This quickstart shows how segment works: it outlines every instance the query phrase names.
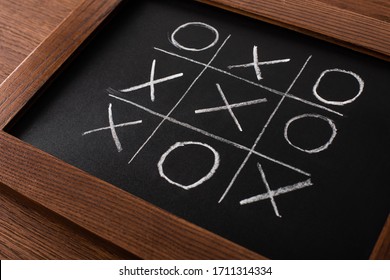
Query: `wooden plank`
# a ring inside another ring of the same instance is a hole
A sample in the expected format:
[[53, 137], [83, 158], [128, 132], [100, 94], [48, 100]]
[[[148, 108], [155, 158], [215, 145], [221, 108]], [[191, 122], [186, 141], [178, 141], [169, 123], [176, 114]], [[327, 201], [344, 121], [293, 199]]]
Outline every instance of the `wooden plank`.
[[0, 203], [1, 207], [0, 224], [0, 259], [103, 259], [132, 259], [134, 256], [122, 249], [88, 232], [76, 225], [71, 223], [63, 218], [50, 212], [46, 209], [35, 204], [13, 191], [0, 184]]
[[370, 259], [385, 260], [390, 260], [390, 214], [387, 219], [386, 223], [381, 233], [370, 257]]
[[76, 50], [92, 33], [115, 8], [121, 1], [119, 0], [100, 1], [86, 0], [70, 15], [61, 24], [53, 33], [52, 35], [45, 39], [5, 81], [0, 85], [0, 128], [4, 128], [5, 124], [18, 112], [52, 76]]
[[77, 0], [56, 0], [46, 1], [44, 6], [41, 0], [8, 0], [0, 2], [0, 83], [4, 81], [14, 70], [71, 12], [81, 2]]
[[[212, 0], [202, 0], [201, 2], [207, 3], [252, 17], [259, 19], [294, 30], [341, 45], [390, 61], [390, 23], [382, 19], [383, 17], [387, 19], [388, 15], [380, 15], [376, 18], [361, 15], [346, 9], [339, 8], [324, 1], [309, 1], [305, 0], [295, 1], [282, 1], [278, 0], [258, 1]], [[352, 7], [351, 3], [348, 7]], [[386, 12], [385, 8], [382, 12]]]
[[179, 218], [111, 185], [83, 172], [15, 138], [4, 132], [0, 132], [0, 148], [3, 152], [0, 162], [0, 177], [3, 184], [63, 217], [141, 258], [151, 259], [259, 259], [263, 257], [216, 235]]

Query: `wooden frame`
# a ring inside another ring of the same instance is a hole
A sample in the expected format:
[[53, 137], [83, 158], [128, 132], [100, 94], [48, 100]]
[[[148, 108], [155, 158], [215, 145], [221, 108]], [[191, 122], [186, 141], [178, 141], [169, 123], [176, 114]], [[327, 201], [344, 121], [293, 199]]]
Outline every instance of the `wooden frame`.
[[[260, 259], [264, 257], [177, 217], [41, 151], [8, 134], [5, 129], [18, 114], [23, 111], [34, 97], [82, 44], [114, 9], [120, 4], [121, 0], [110, 0], [104, 1], [84, 0], [59, 26], [47, 39], [43, 41], [9, 77], [0, 85], [0, 186], [11, 189], [87, 230], [141, 258], [152, 259]], [[294, 5], [281, 1], [206, 0], [201, 1], [302, 32], [370, 54], [385, 60], [390, 60], [390, 23], [369, 17], [364, 17], [342, 9], [332, 8], [318, 1], [294, 1]], [[387, 221], [370, 258], [390, 258], [390, 217]]]

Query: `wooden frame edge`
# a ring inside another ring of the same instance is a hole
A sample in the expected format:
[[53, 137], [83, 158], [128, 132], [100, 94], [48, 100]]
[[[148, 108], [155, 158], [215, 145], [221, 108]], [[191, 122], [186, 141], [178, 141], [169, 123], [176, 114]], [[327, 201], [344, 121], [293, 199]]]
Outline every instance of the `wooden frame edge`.
[[371, 260], [390, 260], [390, 213], [379, 237], [373, 250], [370, 257]]
[[[198, 258], [263, 259], [264, 257], [177, 217], [57, 159], [11, 136], [3, 130], [6, 126], [25, 106], [34, 96], [115, 8], [122, 0], [110, 0], [104, 1], [84, 0], [60, 25], [0, 86], [0, 149], [5, 152], [0, 161], [0, 182], [8, 187], [91, 232], [140, 257], [149, 259], [156, 258]], [[389, 218], [372, 253], [371, 258], [389, 258], [389, 245], [390, 225]], [[225, 8], [264, 20], [264, 16], [251, 10], [239, 10], [235, 5], [229, 6], [230, 0], [200, 0], [204, 2]], [[389, 52], [367, 48], [367, 52], [389, 61]], [[118, 220], [131, 222], [131, 226], [121, 227], [117, 221], [107, 220], [107, 213], [113, 214]], [[104, 206], [87, 217], [80, 215], [77, 210], [88, 211], [88, 207], [99, 207]], [[272, 20], [267, 17], [269, 21], [283, 25], [278, 17]], [[20, 167], [27, 167], [35, 173], [30, 174]], [[302, 27], [289, 25], [290, 29], [299, 29]], [[49, 171], [56, 170], [55, 176]], [[157, 222], [165, 224], [158, 227]], [[96, 196], [91, 196], [91, 192], [95, 192]], [[127, 239], [129, 232], [132, 237]], [[77, 188], [71, 187], [77, 183]], [[388, 46], [386, 41], [384, 47]], [[154, 246], [159, 246], [157, 250]]]
[[323, 40], [339, 45], [388, 61], [390, 61], [390, 22], [383, 21], [325, 4], [325, 3], [317, 1], [282, 1], [278, 0], [258, 1], [212, 0], [196, 0], [204, 3], [260, 20], [305, 34]]
[[200, 259], [262, 259], [263, 257], [221, 237], [175, 216], [116, 187], [109, 184], [31, 146], [4, 132], [0, 132], [0, 149], [4, 151], [0, 163], [0, 173], [1, 183], [24, 196], [89, 231], [141, 258], [150, 259]]

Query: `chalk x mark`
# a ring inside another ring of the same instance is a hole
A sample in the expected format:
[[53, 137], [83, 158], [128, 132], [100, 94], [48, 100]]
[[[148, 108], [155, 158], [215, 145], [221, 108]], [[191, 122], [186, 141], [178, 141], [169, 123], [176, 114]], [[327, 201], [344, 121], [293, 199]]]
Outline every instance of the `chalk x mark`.
[[117, 148], [118, 152], [121, 152], [123, 149], [120, 141], [116, 131], [116, 128], [129, 126], [138, 124], [142, 123], [142, 120], [141, 120], [119, 124], [115, 125], [114, 123], [112, 109], [112, 105], [110, 102], [108, 109], [109, 125], [108, 127], [104, 127], [84, 132], [82, 135], [83, 136], [93, 133], [105, 130], [110, 130], [112, 135], [112, 137]]
[[245, 205], [257, 202], [262, 200], [269, 199], [270, 199], [272, 205], [276, 216], [280, 218], [283, 218], [280, 214], [274, 198], [279, 195], [289, 193], [313, 185], [311, 181], [311, 179], [292, 185], [280, 188], [275, 191], [271, 190], [265, 176], [265, 174], [260, 164], [258, 162], [258, 168], [261, 174], [262, 178], [267, 190], [267, 193], [262, 194], [254, 196], [250, 198], [240, 201], [240, 205]]
[[280, 188], [276, 190], [272, 190], [269, 192], [254, 196], [240, 201], [240, 205], [245, 205], [249, 204], [268, 199], [270, 199], [271, 196], [274, 197], [294, 191], [305, 188], [305, 187], [312, 186], [313, 184], [310, 178], [309, 180], [304, 181], [291, 185]]
[[260, 67], [258, 66], [265, 65], [272, 65], [281, 63], [285, 63], [290, 61], [290, 59], [283, 59], [267, 61], [260, 62], [259, 60], [258, 53], [258, 48], [259, 47], [255, 46], [253, 48], [253, 62], [251, 63], [235, 65], [232, 65], [228, 66], [228, 69], [238, 68], [242, 68], [253, 67], [255, 71], [256, 75], [256, 76], [259, 81], [263, 79]]
[[155, 80], [155, 70], [156, 60], [153, 60], [151, 70], [150, 77], [150, 81], [142, 84], [125, 89], [120, 90], [120, 92], [126, 93], [138, 90], [144, 88], [149, 87], [150, 89], [150, 97], [152, 102], [156, 101], [155, 100], [155, 85], [161, 83], [178, 78], [183, 76], [183, 73], [179, 73]]

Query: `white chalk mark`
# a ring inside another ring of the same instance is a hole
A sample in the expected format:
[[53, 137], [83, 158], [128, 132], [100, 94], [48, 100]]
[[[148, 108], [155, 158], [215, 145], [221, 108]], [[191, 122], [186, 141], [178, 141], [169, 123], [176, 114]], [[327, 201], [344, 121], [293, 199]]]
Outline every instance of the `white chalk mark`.
[[242, 132], [242, 128], [239, 122], [231, 108], [219, 84], [217, 83], [216, 85], [219, 92], [226, 106], [229, 113], [233, 119], [238, 129], [238, 130]]
[[[187, 190], [194, 188], [202, 184], [211, 178], [215, 173], [219, 166], [220, 162], [220, 158], [219, 154], [214, 148], [209, 145], [204, 143], [198, 142], [186, 141], [188, 142], [178, 142], [176, 143], [167, 150], [161, 157], [158, 163], [158, 169], [160, 176], [169, 182], [169, 183], [184, 189]], [[184, 185], [174, 181], [172, 179], [168, 178], [163, 169], [163, 165], [165, 161], [167, 156], [174, 150], [180, 147], [186, 146], [187, 145], [197, 145], [205, 147], [209, 149], [213, 153], [214, 157], [214, 162], [212, 167], [208, 173], [203, 177], [197, 181], [189, 185]]]
[[279, 102], [269, 118], [266, 123], [262, 130], [256, 139], [251, 149], [244, 160], [235, 174], [232, 179], [219, 201], [220, 204], [224, 199], [228, 193], [238, 177], [244, 167], [261, 139], [265, 132], [268, 126], [271, 122], [277, 112], [290, 91], [295, 84], [298, 78], [299, 78], [312, 56], [310, 56], [306, 61], [284, 95]]
[[151, 101], [155, 101], [155, 85], [161, 83], [178, 78], [183, 76], [183, 73], [179, 73], [155, 80], [154, 81], [155, 72], [155, 68], [156, 60], [154, 60], [152, 64], [150, 77], [150, 81], [142, 84], [125, 89], [120, 90], [120, 92], [122, 92], [126, 93], [138, 90], [143, 88], [150, 87], [150, 91]]
[[254, 46], [253, 51], [253, 65], [255, 70], [256, 76], [259, 81], [263, 79], [261, 73], [261, 71], [259, 66], [258, 51], [257, 46]]
[[91, 130], [85, 132], [81, 135], [84, 136], [93, 133], [105, 130], [110, 130], [115, 144], [118, 151], [120, 153], [123, 149], [117, 134], [116, 129], [117, 128], [122, 127], [139, 124], [142, 123], [142, 120], [124, 123], [115, 125], [114, 123], [112, 111], [112, 105], [110, 102], [108, 109], [109, 126]]
[[261, 62], [259, 61], [258, 52], [258, 48], [259, 47], [255, 46], [253, 48], [253, 62], [251, 63], [235, 65], [232, 65], [228, 66], [228, 69], [239, 68], [243, 67], [241, 68], [253, 67], [255, 71], [257, 79], [259, 81], [263, 79], [260, 67], [258, 66], [263, 65], [271, 65], [276, 64], [289, 62], [291, 60], [289, 59], [283, 59], [268, 61]]
[[[251, 149], [242, 145], [224, 138], [213, 134], [206, 131], [198, 128], [186, 123], [177, 120], [171, 117], [168, 117], [143, 106], [133, 102], [114, 95], [117, 91], [111, 89], [107, 89], [108, 92], [114, 94], [109, 94], [109, 96], [115, 99], [122, 101], [131, 105], [160, 118], [170, 122], [181, 126], [199, 133], [206, 136], [214, 139], [223, 143], [228, 144], [236, 148], [249, 152]], [[299, 173], [310, 177], [311, 174], [285, 163], [260, 153], [256, 151], [253, 151], [253, 154], [282, 166], [295, 171]]]
[[[291, 59], [279, 59], [281, 60], [276, 60], [266, 61], [258, 62], [258, 66], [267, 65], [271, 65], [275, 64], [284, 63], [290, 62]], [[253, 62], [251, 63], [235, 65], [232, 65], [228, 66], [228, 69], [239, 68], [243, 68], [254, 67], [254, 63]]]
[[[170, 38], [171, 43], [177, 48], [183, 50], [198, 52], [199, 51], [203, 51], [210, 48], [214, 47], [217, 43], [219, 39], [219, 34], [217, 30], [213, 27], [207, 24], [200, 22], [189, 22], [178, 27], [172, 34]], [[212, 31], [213, 32], [215, 37], [213, 41], [208, 45], [206, 47], [200, 48], [194, 48], [186, 47], [177, 42], [175, 38], [176, 34], [181, 30], [189, 26], [196, 26], [200, 27], [205, 28]]]
[[267, 190], [267, 193], [268, 195], [274, 210], [276, 216], [280, 218], [281, 218], [281, 215], [280, 215], [273, 195], [272, 190], [271, 190], [265, 175], [264, 171], [261, 166], [260, 163], [257, 163], [257, 166], [260, 173], [263, 181]]
[[[287, 122], [284, 131], [284, 136], [286, 140], [290, 145], [299, 150], [310, 154], [314, 153], [318, 153], [322, 151], [327, 149], [332, 143], [337, 134], [337, 129], [334, 122], [330, 119], [321, 115], [315, 114], [302, 114], [304, 115], [300, 115], [293, 118]], [[290, 125], [295, 121], [304, 118], [317, 118], [325, 121], [328, 123], [332, 130], [332, 134], [329, 140], [323, 145], [317, 148], [313, 149], [304, 149], [296, 145], [291, 142], [288, 136], [288, 130]]]
[[[322, 72], [320, 76], [316, 82], [313, 88], [313, 92], [316, 98], [322, 102], [326, 104], [341, 106], [351, 103], [357, 99], [361, 94], [363, 92], [364, 86], [364, 82], [360, 76], [353, 72], [339, 69], [330, 69]], [[322, 97], [318, 94], [318, 87], [320, 83], [322, 78], [328, 73], [330, 73], [331, 72], [338, 72], [351, 75], [352, 76], [356, 79], [359, 85], [359, 90], [355, 97], [352, 98], [344, 101], [334, 101], [328, 100]]]
[[263, 99], [258, 99], [249, 101], [231, 104], [228, 106], [223, 106], [207, 108], [195, 110], [196, 115], [197, 114], [213, 112], [220, 111], [228, 109], [228, 107], [233, 108], [237, 108], [244, 107], [252, 105], [254, 105], [262, 103], [267, 102], [267, 99], [265, 98], [261, 98]]
[[[142, 122], [142, 120], [137, 120], [139, 121], [128, 122], [120, 124], [114, 125], [114, 128], [117, 128], [129, 126], [139, 124], [143, 123]], [[87, 131], [82, 134], [82, 136], [84, 136], [93, 133], [106, 130], [110, 130], [112, 128], [109, 126], [105, 127], [104, 127]]]
[[147, 139], [132, 157], [128, 163], [130, 164], [136, 157], [145, 146], [155, 134], [167, 119], [179, 105], [188, 93], [196, 83], [203, 74], [209, 67], [228, 40], [230, 38], [230, 34], [224, 41], [213, 56], [209, 62], [205, 66], [195, 79], [193, 81], [179, 100], [163, 119], [158, 125]]
[[153, 82], [149, 82], [125, 89], [120, 90], [120, 91], [125, 93], [133, 91], [147, 87], [149, 87], [153, 84], [155, 85], [166, 81], [181, 77], [183, 76], [183, 73], [180, 73], [176, 74], [155, 80]]
[[245, 205], [257, 202], [263, 200], [269, 199], [271, 196], [274, 197], [284, 194], [310, 186], [314, 185], [313, 184], [309, 178], [308, 180], [291, 185], [277, 189], [277, 190], [254, 196], [240, 201], [240, 205]]
[[215, 67], [195, 60], [174, 53], [158, 48], [155, 47], [154, 49], [161, 52], [165, 53], [174, 57], [180, 58], [187, 61], [200, 65], [208, 67], [208, 68], [221, 73], [245, 82], [252, 85], [263, 89], [269, 92], [273, 93], [277, 95], [282, 96], [286, 95], [286, 97], [292, 99], [310, 106], [325, 110], [334, 114], [341, 116], [343, 116], [343, 114], [331, 109], [321, 105], [298, 97], [290, 94], [286, 94], [277, 90], [271, 88], [260, 84], [249, 80], [238, 76], [221, 69]]
[[150, 76], [150, 93], [151, 101], [154, 102], [155, 98], [155, 86], [154, 82], [155, 70], [156, 60], [154, 59], [152, 63], [151, 71]]
[[113, 139], [117, 148], [118, 152], [121, 152], [123, 149], [117, 134], [116, 132], [115, 125], [113, 119], [112, 108], [112, 104], [110, 103], [108, 108], [109, 124], [112, 136]]

